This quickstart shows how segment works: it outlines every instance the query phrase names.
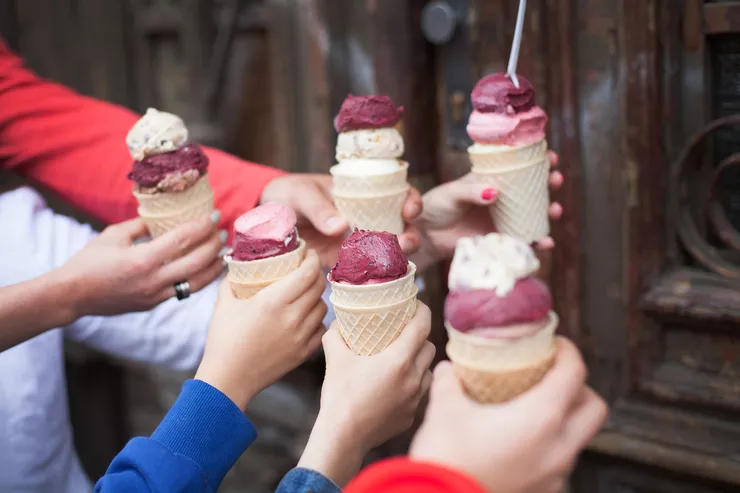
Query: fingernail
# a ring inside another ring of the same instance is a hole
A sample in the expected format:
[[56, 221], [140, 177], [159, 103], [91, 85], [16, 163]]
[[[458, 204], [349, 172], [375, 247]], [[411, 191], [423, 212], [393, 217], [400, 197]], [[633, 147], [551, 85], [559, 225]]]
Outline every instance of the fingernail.
[[222, 244], [225, 244], [227, 239], [228, 235], [227, 231], [223, 230], [220, 230], [219, 233], [219, 238]]
[[495, 198], [496, 194], [496, 190], [492, 188], [487, 188], [481, 193], [481, 197], [483, 201], [489, 202], [493, 200]]
[[217, 225], [220, 222], [221, 214], [220, 210], [216, 209], [210, 214], [210, 218], [213, 223]]
[[326, 226], [331, 229], [334, 230], [338, 229], [343, 226], [344, 220], [339, 216], [333, 216], [328, 218], [325, 222]]

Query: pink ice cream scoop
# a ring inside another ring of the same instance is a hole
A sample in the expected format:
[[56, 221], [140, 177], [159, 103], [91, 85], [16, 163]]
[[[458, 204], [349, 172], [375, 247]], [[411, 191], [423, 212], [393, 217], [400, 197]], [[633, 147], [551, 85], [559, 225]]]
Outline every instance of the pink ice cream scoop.
[[478, 81], [471, 95], [474, 110], [469, 119], [467, 131], [471, 139], [478, 144], [519, 146], [533, 143], [545, 138], [546, 114], [541, 108], [535, 105], [535, 92], [530, 82], [522, 76], [518, 76], [520, 87], [516, 87], [508, 76], [502, 73], [495, 73], [484, 77]]
[[330, 280], [336, 282], [342, 282], [356, 285], [388, 282], [402, 277], [407, 274], [408, 266], [408, 260], [401, 248], [396, 235], [384, 232], [374, 232], [355, 229], [353, 233], [344, 241], [340, 248], [337, 261], [330, 273]]
[[295, 250], [298, 246], [298, 235], [296, 227], [297, 218], [294, 211], [289, 207], [279, 203], [271, 202], [257, 207], [239, 217], [235, 222], [235, 241], [233, 251], [231, 255], [232, 259], [239, 261], [249, 261], [278, 256]]
[[494, 289], [455, 290], [450, 292], [445, 301], [445, 318], [452, 327], [461, 332], [478, 332], [483, 335], [478, 329], [499, 329], [490, 331], [492, 336], [496, 337], [496, 332], [505, 332], [508, 327], [531, 323], [546, 320], [549, 312], [552, 308], [552, 297], [548, 286], [537, 277], [531, 276], [518, 280], [510, 292], [499, 297]]

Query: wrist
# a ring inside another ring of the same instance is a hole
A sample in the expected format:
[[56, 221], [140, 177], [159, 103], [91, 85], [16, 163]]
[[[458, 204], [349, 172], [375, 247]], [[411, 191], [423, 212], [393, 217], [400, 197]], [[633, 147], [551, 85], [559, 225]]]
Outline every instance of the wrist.
[[218, 365], [211, 365], [209, 360], [204, 358], [195, 374], [194, 379], [202, 381], [221, 391], [226, 396], [240, 409], [244, 412], [251, 401], [258, 391], [254, 386], [250, 384], [249, 379], [236, 378], [232, 372], [228, 371], [221, 371]]
[[57, 326], [67, 326], [83, 316], [93, 314], [86, 301], [86, 292], [84, 284], [80, 280], [73, 272], [69, 272], [63, 265], [62, 267], [51, 271], [40, 278], [45, 285], [44, 289], [53, 301], [56, 312], [59, 318]]
[[357, 438], [350, 433], [344, 433], [334, 420], [329, 419], [320, 413], [313, 428], [307, 444], [297, 467], [312, 470], [320, 473], [330, 479], [340, 487], [344, 487], [361, 469], [364, 458], [368, 451]]

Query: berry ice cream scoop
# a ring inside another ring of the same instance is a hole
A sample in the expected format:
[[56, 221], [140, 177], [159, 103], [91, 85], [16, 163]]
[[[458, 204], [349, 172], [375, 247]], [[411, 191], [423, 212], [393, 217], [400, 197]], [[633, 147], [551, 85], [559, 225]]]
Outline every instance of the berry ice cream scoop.
[[235, 241], [231, 259], [238, 261], [250, 261], [277, 256], [293, 251], [298, 247], [298, 233], [296, 227], [297, 218], [295, 212], [289, 207], [280, 203], [272, 202], [257, 207], [240, 216], [235, 222]]
[[338, 255], [338, 259], [330, 274], [330, 281], [358, 285], [365, 284], [382, 283], [398, 279], [406, 275], [408, 270], [408, 260], [401, 248], [397, 236], [390, 233], [365, 231], [357, 229], [342, 243]]

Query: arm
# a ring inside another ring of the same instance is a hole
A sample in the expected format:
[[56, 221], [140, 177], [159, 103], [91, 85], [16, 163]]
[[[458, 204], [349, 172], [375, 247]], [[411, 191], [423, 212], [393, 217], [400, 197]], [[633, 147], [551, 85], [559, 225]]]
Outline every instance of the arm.
[[[23, 62], [0, 41], [0, 167], [9, 168], [55, 192], [69, 203], [107, 223], [118, 222], [136, 216], [136, 202], [131, 193], [132, 185], [126, 177], [132, 162], [124, 141], [127, 132], [140, 116], [124, 108], [80, 95], [62, 86], [40, 78], [24, 67]], [[216, 206], [223, 212], [221, 225], [228, 228], [241, 212], [256, 205], [265, 185], [283, 173], [278, 170], [244, 161], [214, 149], [205, 148], [211, 163], [209, 169], [210, 183], [214, 189]]]
[[124, 491], [133, 493], [144, 492], [215, 492], [228, 471], [256, 437], [256, 432], [252, 424], [235, 403], [217, 389], [206, 383], [198, 380], [189, 380], [183, 385], [182, 392], [173, 406], [150, 438], [135, 438], [116, 456], [105, 474], [96, 484], [95, 491], [99, 493]]
[[345, 493], [403, 493], [421, 491], [428, 493], [487, 493], [476, 481], [457, 471], [436, 465], [424, 463], [415, 462], [405, 458], [398, 458], [380, 462], [366, 468], [344, 489]]

